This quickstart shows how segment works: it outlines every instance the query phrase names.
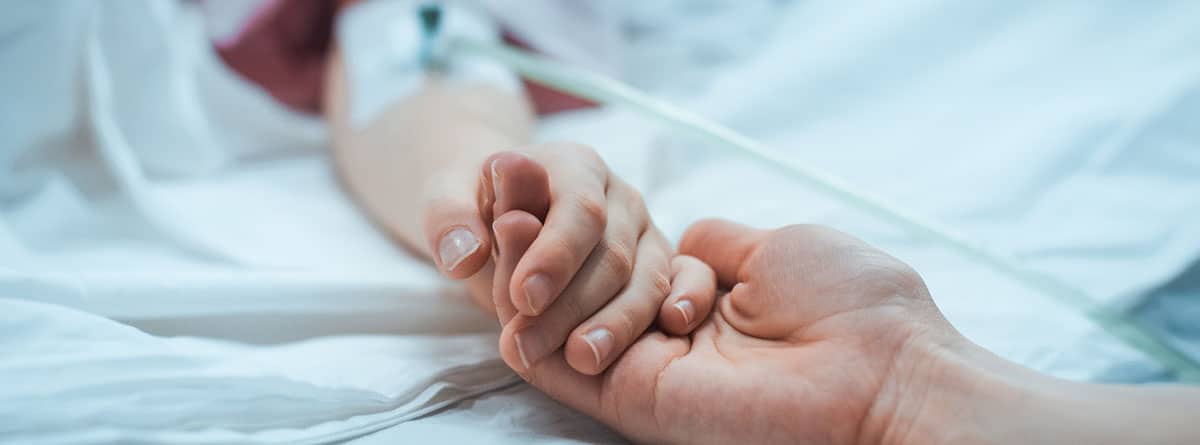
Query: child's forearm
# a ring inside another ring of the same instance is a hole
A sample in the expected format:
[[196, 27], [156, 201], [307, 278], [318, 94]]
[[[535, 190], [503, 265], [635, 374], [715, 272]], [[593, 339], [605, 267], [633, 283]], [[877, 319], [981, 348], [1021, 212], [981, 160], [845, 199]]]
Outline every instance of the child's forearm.
[[559, 353], [578, 372], [593, 375], [602, 372], [655, 323], [681, 336], [700, 325], [713, 306], [716, 284], [708, 267], [697, 261], [672, 262], [673, 247], [652, 224], [639, 192], [613, 174], [598, 153], [586, 146], [569, 143], [527, 144], [533, 114], [523, 97], [494, 88], [451, 85], [428, 79], [419, 92], [386, 110], [363, 129], [347, 127], [347, 88], [344, 65], [335, 53], [331, 64], [325, 105], [333, 131], [335, 159], [346, 186], [373, 218], [397, 239], [434, 261], [444, 276], [465, 281], [479, 306], [494, 310], [506, 334], [498, 345], [506, 363], [530, 377], [541, 360]]
[[[325, 114], [331, 130], [333, 157], [341, 180], [365, 212], [394, 239], [427, 259], [434, 255], [423, 231], [423, 212], [433, 195], [452, 192], [446, 188], [463, 188], [456, 196], [476, 196], [481, 165], [489, 154], [527, 143], [534, 115], [523, 97], [484, 85], [474, 86], [451, 85], [431, 76], [416, 94], [388, 108], [363, 128], [352, 128], [348, 122], [349, 98], [344, 61], [335, 48], [330, 57], [325, 88]], [[491, 309], [492, 266], [488, 265], [465, 282], [480, 306]]]
[[425, 257], [432, 255], [422, 232], [420, 212], [429, 197], [429, 187], [451, 185], [467, 188], [476, 186], [480, 167], [487, 156], [497, 151], [511, 149], [528, 142], [533, 115], [523, 97], [484, 85], [470, 86], [447, 84], [431, 76], [416, 94], [390, 107], [362, 129], [348, 126], [348, 88], [343, 60], [335, 49], [331, 57], [326, 83], [326, 116], [330, 124], [335, 162], [343, 182], [372, 218], [392, 236]]

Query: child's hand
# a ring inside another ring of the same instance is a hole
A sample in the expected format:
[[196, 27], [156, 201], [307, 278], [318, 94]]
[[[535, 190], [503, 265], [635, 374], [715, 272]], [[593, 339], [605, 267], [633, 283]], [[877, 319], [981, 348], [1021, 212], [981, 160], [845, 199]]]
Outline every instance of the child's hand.
[[[525, 154], [507, 152], [490, 156], [484, 164], [475, 216], [461, 208], [456, 212], [435, 212], [425, 225], [439, 264], [451, 277], [464, 278], [488, 267], [488, 253], [494, 253], [493, 299], [498, 316], [505, 325], [500, 351], [509, 366], [526, 373], [534, 363], [564, 346], [567, 359], [573, 368], [588, 375], [601, 372], [656, 320], [669, 333], [686, 334], [708, 315], [714, 299], [715, 279], [706, 265], [688, 257], [674, 258], [673, 248], [651, 223], [639, 193], [609, 172], [603, 161], [590, 149], [576, 145], [556, 144], [531, 147]], [[452, 258], [459, 246], [473, 243], [444, 242], [441, 237], [459, 228], [476, 232], [479, 226], [492, 222], [493, 232], [474, 237], [495, 243], [476, 246], [461, 258]]]
[[[501, 352], [507, 363], [532, 380], [530, 367], [565, 344], [566, 361], [578, 372], [593, 374], [603, 371], [656, 320], [668, 333], [687, 334], [708, 315], [715, 292], [715, 277], [707, 266], [691, 257], [676, 257], [668, 241], [652, 226], [638, 191], [609, 173], [605, 163], [586, 147], [554, 146], [530, 154], [502, 153], [491, 157], [483, 176], [491, 183], [493, 229], [497, 247], [493, 291], [498, 314], [506, 325], [501, 338]], [[532, 156], [539, 156], [546, 161], [538, 162]]]

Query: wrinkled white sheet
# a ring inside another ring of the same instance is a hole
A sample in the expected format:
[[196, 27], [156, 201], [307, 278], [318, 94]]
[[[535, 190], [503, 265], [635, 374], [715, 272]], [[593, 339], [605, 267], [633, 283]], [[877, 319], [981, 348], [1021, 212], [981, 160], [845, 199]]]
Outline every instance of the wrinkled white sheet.
[[[0, 307], [7, 315], [0, 343], [9, 359], [0, 367], [0, 375], [6, 383], [0, 407], [4, 423], [0, 428], [4, 440], [23, 443], [48, 443], [104, 441], [206, 443], [213, 442], [264, 443], [291, 442], [314, 443], [348, 439], [417, 417], [467, 397], [512, 385], [516, 378], [496, 379], [505, 372], [503, 362], [489, 359], [495, 335], [465, 336], [327, 337], [274, 346], [255, 346], [183, 337], [155, 337], [107, 319], [58, 306], [3, 299]], [[357, 371], [350, 375], [344, 370], [351, 362]]]
[[[1200, 11], [1191, 1], [1145, 5], [1025, 2], [985, 5], [910, 0], [861, 10], [827, 2], [802, 2], [784, 16], [761, 52], [741, 65], [729, 66], [704, 94], [682, 101], [688, 106], [900, 205], [932, 216], [995, 249], [1012, 253], [1023, 262], [1079, 286], [1118, 310], [1137, 305], [1146, 292], [1193, 264], [1200, 247], [1200, 124], [1200, 30], [1192, 20]], [[789, 185], [782, 175], [711, 151], [697, 156], [697, 145], [678, 137], [664, 156], [680, 167], [657, 171], [655, 181], [671, 184], [650, 195], [661, 224], [674, 234], [700, 215], [719, 215], [767, 226], [803, 221], [831, 224], [870, 240], [910, 262], [925, 275], [940, 305], [967, 335], [1022, 362], [1077, 378], [1101, 378], [1106, 367], [1123, 369], [1120, 380], [1154, 373], [1116, 364], [1138, 359], [1073, 315], [1064, 314], [1035, 290], [1003, 282], [956, 257], [930, 250], [924, 244], [813, 192]]]
[[[173, 53], [172, 62], [136, 76], [113, 76], [113, 98], [141, 89], [198, 114], [192, 119], [166, 119], [147, 104], [127, 104], [111, 117], [145, 176], [94, 168], [112, 162], [112, 153], [87, 149], [92, 133], [65, 138], [57, 130], [97, 116], [95, 94], [64, 74], [89, 72], [63, 53], [88, 51], [77, 38], [42, 39], [44, 58], [0, 50], [4, 67], [38, 60], [31, 70], [2, 70], [0, 84], [28, 86], [5, 96], [14, 102], [83, 113], [17, 113], [6, 103], [0, 123], [8, 142], [0, 148], [0, 378], [0, 442], [317, 442], [355, 438], [362, 444], [455, 439], [493, 442], [616, 441], [612, 433], [519, 383], [494, 357], [495, 325], [427, 267], [394, 248], [361, 217], [342, 193], [320, 149], [324, 137], [318, 123], [280, 108], [227, 72], [194, 42], [141, 39], [143, 47], [97, 42], [115, 60], [142, 51]], [[1195, 261], [1200, 239], [1200, 125], [1200, 30], [1196, 3], [1029, 2], [988, 5], [937, 0], [909, 0], [855, 9], [836, 2], [801, 2], [784, 8], [762, 50], [713, 66], [711, 43], [700, 39], [688, 53], [643, 42], [636, 57], [653, 61], [655, 51], [671, 51], [672, 67], [700, 66], [689, 93], [666, 86], [656, 91], [890, 199], [945, 220], [949, 225], [1094, 292], [1114, 306], [1132, 305]], [[596, 146], [617, 171], [643, 189], [658, 224], [674, 239], [700, 216], [722, 216], [764, 226], [803, 222], [829, 223], [877, 244], [920, 269], [949, 319], [966, 335], [1010, 359], [1056, 375], [1080, 379], [1139, 381], [1161, 378], [1154, 364], [1100, 333], [1081, 316], [1039, 294], [798, 187], [757, 165], [731, 159], [617, 110], [578, 112], [547, 121], [540, 137], [577, 140]], [[125, 3], [106, 13], [105, 26], [126, 27], [172, 13], [167, 2]], [[74, 2], [44, 28], [90, 29], [88, 10], [100, 2]], [[658, 74], [625, 65], [629, 77], [651, 87], [662, 80]], [[186, 13], [171, 25], [182, 37], [201, 28]], [[681, 26], [690, 16], [665, 14], [654, 26]], [[1171, 305], [1195, 308], [1196, 298], [1172, 294]], [[136, 131], [160, 120], [174, 123], [157, 134]]]
[[0, 366], [0, 441], [16, 443], [258, 443], [343, 441], [433, 412], [473, 395], [512, 385], [517, 380], [495, 354], [495, 323], [471, 305], [462, 293], [423, 263], [399, 251], [365, 221], [339, 189], [323, 153], [324, 130], [317, 119], [287, 111], [228, 71], [209, 48], [197, 4], [152, 1], [103, 3], [59, 0], [24, 4], [0, 21], [6, 40], [0, 50], [4, 66], [21, 67], [0, 74], [7, 101], [0, 120], [8, 137], [0, 152], [0, 339], [5, 351]]

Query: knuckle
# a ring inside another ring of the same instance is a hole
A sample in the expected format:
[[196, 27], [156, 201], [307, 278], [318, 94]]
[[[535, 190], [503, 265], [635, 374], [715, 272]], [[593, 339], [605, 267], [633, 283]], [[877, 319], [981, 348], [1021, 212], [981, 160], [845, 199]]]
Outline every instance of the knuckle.
[[610, 188], [610, 194], [617, 194], [623, 203], [623, 207], [627, 210], [629, 214], [641, 227], [645, 228], [649, 223], [649, 216], [644, 197], [634, 188], [623, 181], [618, 179], [613, 184], [614, 187]]
[[632, 277], [634, 262], [631, 248], [618, 241], [614, 240], [606, 239], [598, 245], [600, 260], [611, 273], [616, 276], [618, 282], [626, 282]]
[[548, 239], [548, 243], [544, 246], [546, 257], [555, 259], [555, 261], [547, 263], [545, 267], [555, 270], [561, 270], [565, 265], [572, 264], [577, 265], [582, 263], [588, 251], [578, 252], [576, 250], [567, 239], [559, 238]]
[[672, 290], [671, 281], [665, 272], [661, 270], [655, 270], [650, 277], [650, 284], [656, 298], [661, 298], [669, 294]]
[[604, 160], [600, 154], [590, 146], [576, 143], [566, 143], [564, 153], [570, 157], [573, 161], [580, 162], [599, 177], [606, 177], [608, 173], [608, 168]]
[[887, 271], [883, 276], [890, 278], [891, 283], [899, 294], [910, 296], [920, 296], [928, 293], [926, 285], [923, 279], [917, 271], [907, 264], [889, 257], [881, 269]]
[[634, 338], [636, 333], [640, 332], [634, 311], [635, 309], [631, 307], [624, 307], [616, 313], [614, 319], [610, 322], [610, 326], [617, 338], [621, 340]]
[[630, 208], [634, 209], [639, 211], [639, 215], [645, 215], [646, 207], [644, 197], [630, 186], [625, 185], [625, 187], [629, 187], [630, 193], [629, 200], [628, 200]]
[[576, 323], [585, 319], [592, 313], [585, 305], [583, 298], [573, 297], [569, 297], [567, 298], [561, 298], [564, 309], [572, 323]]
[[598, 228], [602, 228], [606, 226], [607, 218], [607, 212], [606, 203], [603, 199], [590, 195], [580, 194], [574, 201], [580, 214], [589, 222]]
[[578, 159], [582, 159], [589, 162], [602, 161], [600, 156], [597, 151], [590, 146], [583, 144], [571, 142], [564, 143], [566, 150], [569, 154]]

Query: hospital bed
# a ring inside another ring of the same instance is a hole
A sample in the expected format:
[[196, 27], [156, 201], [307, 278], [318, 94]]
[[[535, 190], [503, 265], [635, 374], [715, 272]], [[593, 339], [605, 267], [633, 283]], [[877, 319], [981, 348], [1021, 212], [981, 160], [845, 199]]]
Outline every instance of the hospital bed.
[[[124, 160], [144, 166], [127, 176], [79, 173], [104, 162], [106, 148], [15, 154], [18, 146], [4, 147], [0, 233], [0, 382], [0, 441], [19, 443], [164, 442], [187, 443], [465, 441], [505, 442], [621, 442], [612, 431], [546, 398], [507, 371], [495, 352], [497, 325], [470, 305], [461, 290], [389, 243], [349, 202], [328, 165], [318, 122], [280, 110], [224, 70], [199, 47], [178, 45], [207, 94], [191, 96], [174, 81], [131, 83], [118, 74], [119, 42], [97, 42], [113, 56], [81, 68], [110, 90], [81, 104], [98, 139], [125, 145]], [[912, 0], [859, 11], [820, 1], [789, 5], [775, 17], [765, 44], [693, 80], [704, 88], [681, 89], [629, 74], [635, 83], [831, 174], [941, 221], [1042, 271], [1082, 287], [1113, 309], [1129, 313], [1184, 351], [1200, 358], [1200, 224], [1200, 47], [1199, 6], [1187, 1], [1146, 5], [1020, 2], [988, 5]], [[596, 147], [615, 170], [644, 192], [655, 222], [674, 240], [697, 218], [718, 216], [766, 227], [802, 222], [828, 224], [874, 243], [920, 270], [940, 308], [966, 336], [1012, 361], [1067, 379], [1124, 382], [1162, 381], [1168, 374], [1157, 363], [1107, 335], [1083, 315], [1030, 287], [941, 249], [750, 161], [739, 159], [622, 109], [603, 108], [560, 114], [541, 123], [538, 138], [576, 140]], [[131, 87], [163, 88], [209, 124], [169, 131], [200, 136], [178, 151], [188, 158], [166, 174], [154, 166], [173, 158], [139, 147], [164, 135], [141, 135], [131, 123], [139, 111], [119, 99]]]

